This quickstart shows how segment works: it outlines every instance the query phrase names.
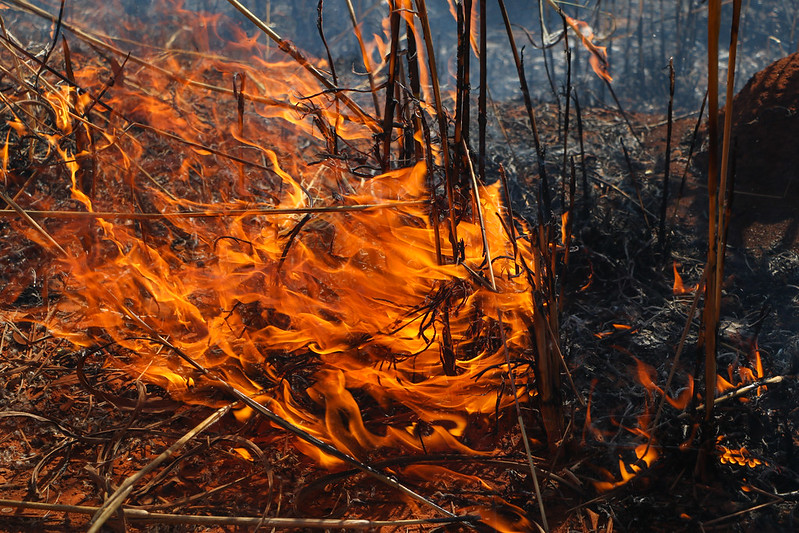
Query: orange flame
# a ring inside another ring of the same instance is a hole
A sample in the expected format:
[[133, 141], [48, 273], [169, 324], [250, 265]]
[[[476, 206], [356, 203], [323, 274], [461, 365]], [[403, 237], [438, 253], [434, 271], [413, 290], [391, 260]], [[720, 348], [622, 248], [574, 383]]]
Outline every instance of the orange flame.
[[659, 457], [659, 453], [654, 445], [640, 444], [635, 449], [636, 461], [628, 464], [623, 459], [619, 459], [619, 463], [620, 480], [612, 481], [597, 481], [593, 484], [598, 492], [605, 492], [617, 488], [626, 484], [636, 477], [641, 472], [652, 465]]
[[[424, 163], [361, 179], [348, 171], [371, 144], [373, 132], [360, 121], [337, 108], [334, 98], [308, 72], [273, 49], [271, 63], [261, 45], [218, 16], [193, 40], [202, 54], [170, 49], [148, 57], [149, 67], [126, 71], [126, 82], [106, 89], [103, 129], [93, 149], [98, 195], [81, 185], [78, 155], [68, 143], [53, 142], [70, 183], [71, 203], [98, 217], [61, 218], [47, 230], [67, 253], [51, 269], [62, 285], [63, 297], [47, 325], [53, 333], [85, 347], [111, 343], [107, 364], [167, 389], [176, 399], [214, 405], [213, 384], [165, 347], [161, 338], [242, 392], [254, 396], [280, 416], [343, 451], [359, 458], [385, 446], [412, 452], [489, 453], [469, 448], [464, 439], [471, 416], [492, 416], [497, 410], [497, 391], [503, 389], [505, 353], [497, 344], [500, 312], [510, 354], [526, 353], [533, 344], [527, 325], [536, 311], [531, 297], [535, 275], [517, 276], [514, 249], [504, 232], [499, 184], [479, 191], [486, 224], [465, 218], [457, 228], [466, 255], [460, 264], [439, 264], [436, 252], [437, 225], [429, 213], [428, 169]], [[85, 93], [63, 88], [47, 96], [56, 113], [61, 138], [83, 124], [72, 100], [88, 107], [103, 88], [102, 66], [92, 65], [74, 74]], [[247, 80], [246, 106], [240, 129], [234, 99], [222, 90], [236, 74]], [[496, 293], [475, 280], [484, 267], [483, 228], [496, 274]], [[224, 50], [233, 57], [203, 55], [227, 31], [242, 38]], [[340, 467], [339, 461], [300, 441], [295, 446], [327, 467]], [[520, 239], [517, 252], [528, 266], [538, 264], [533, 246]], [[175, 10], [182, 36], [197, 13]], [[337, 142], [347, 146], [338, 157], [324, 157]], [[500, 395], [499, 410], [512, 406], [516, 398]], [[443, 369], [442, 353], [454, 352], [451, 368]], [[52, 244], [33, 231], [30, 238], [52, 250]], [[235, 412], [240, 421], [251, 415], [246, 407]], [[519, 369], [518, 379], [529, 379], [530, 369]]]
[[718, 443], [716, 445], [716, 451], [719, 455], [719, 460], [722, 464], [726, 464], [744, 466], [751, 468], [761, 465], [768, 465], [768, 463], [755, 457], [748, 451], [746, 447], [742, 447], [736, 450], [719, 444], [724, 438], [723, 436], [718, 438]]
[[589, 61], [595, 73], [601, 78], [609, 83], [614, 81], [609, 72], [609, 63], [607, 57], [607, 51], [606, 47], [597, 46], [592, 42], [595, 36], [592, 28], [584, 21], [578, 20], [564, 15], [567, 23], [580, 38], [584, 46], [591, 54]]
[[674, 281], [673, 288], [673, 294], [676, 295], [690, 294], [695, 292], [698, 288], [698, 284], [691, 287], [685, 287], [681, 276], [678, 270], [678, 263], [675, 261], [673, 264]]
[[[655, 374], [655, 369], [636, 358], [637, 374], [640, 383], [649, 391], [664, 395], [664, 391], [654, 383], [653, 377]], [[687, 377], [687, 386], [683, 388], [677, 398], [673, 398], [665, 393], [665, 399], [667, 403], [676, 409], [683, 410], [688, 406], [693, 395], [693, 387], [694, 389], [693, 377], [689, 374]]]

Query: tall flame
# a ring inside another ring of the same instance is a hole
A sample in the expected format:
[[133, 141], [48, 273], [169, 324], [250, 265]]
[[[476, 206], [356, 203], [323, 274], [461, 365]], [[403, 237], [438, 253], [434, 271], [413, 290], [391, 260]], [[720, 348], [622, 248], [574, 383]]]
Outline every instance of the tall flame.
[[[167, 389], [174, 397], [193, 403], [216, 405], [215, 385], [170, 349], [174, 348], [241, 391], [267, 404], [276, 414], [357, 458], [387, 446], [413, 452], [454, 451], [476, 453], [466, 434], [471, 419], [490, 416], [515, 402], [503, 390], [505, 350], [522, 361], [532, 360], [533, 270], [519, 275], [518, 264], [539, 265], [529, 240], [509, 241], [498, 184], [479, 191], [485, 224], [464, 215], [457, 232], [466, 255], [459, 264], [440, 264], [436, 239], [439, 221], [431, 219], [429, 182], [432, 171], [423, 163], [373, 176], [358, 176], [350, 169], [367, 166], [372, 130], [358, 117], [348, 115], [306, 70], [272, 50], [273, 62], [255, 39], [221, 16], [206, 16], [177, 7], [170, 11], [183, 35], [188, 22], [203, 16], [205, 30], [190, 37], [199, 48], [218, 46], [222, 34], [235, 37], [220, 44], [227, 57], [170, 49], [130, 60], [139, 66], [126, 70], [124, 82], [107, 85], [108, 69], [89, 57], [74, 78], [83, 91], [56, 87], [45, 95], [56, 116], [58, 131], [51, 143], [70, 182], [70, 200], [41, 199], [37, 207], [47, 209], [68, 203], [76, 210], [52, 216], [46, 230], [65, 252], [50, 270], [62, 293], [48, 326], [53, 333], [84, 347], [107, 346], [104, 363]], [[65, 139], [80, 129], [95, 139], [90, 152], [80, 153]], [[300, 441], [296, 446], [325, 466], [340, 466], [339, 461]], [[484, 257], [490, 257], [497, 290], [483, 282]], [[246, 78], [243, 104], [225, 86]], [[88, 108], [102, 118], [102, 130], [82, 117]], [[515, 368], [517, 379], [528, 380], [532, 372], [526, 363]], [[30, 237], [51, 250], [54, 245], [28, 228]], [[81, 160], [92, 159], [91, 184]], [[242, 421], [250, 415], [246, 407], [236, 413]], [[101, 8], [97, 16], [113, 16]]]

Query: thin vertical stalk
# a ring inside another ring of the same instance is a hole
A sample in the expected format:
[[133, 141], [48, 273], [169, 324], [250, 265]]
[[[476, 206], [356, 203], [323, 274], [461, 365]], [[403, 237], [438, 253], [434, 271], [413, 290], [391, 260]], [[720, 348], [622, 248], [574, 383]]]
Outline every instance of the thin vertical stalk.
[[391, 141], [394, 119], [394, 113], [396, 101], [394, 96], [398, 66], [399, 62], [398, 57], [400, 15], [395, 0], [389, 0], [390, 17], [389, 21], [390, 25], [390, 48], [389, 57], [388, 76], [386, 84], [384, 107], [382, 141], [383, 147], [381, 156], [382, 167], [384, 172], [390, 170], [390, 157]]
[[718, 199], [718, 55], [718, 41], [720, 29], [721, 0], [708, 0], [708, 99], [709, 111], [708, 134], [709, 141], [708, 186], [709, 206], [707, 278], [705, 305], [703, 312], [703, 334], [700, 341], [704, 344], [705, 364], [705, 423], [711, 420], [714, 403], [712, 399], [715, 393], [716, 381], [716, 339], [718, 323], [719, 306], [716, 300], [718, 279], [716, 275], [716, 265], [718, 258], [717, 244]]
[[481, 230], [481, 234], [484, 253], [484, 258], [489, 274], [489, 282], [493, 291], [497, 290], [492, 258], [488, 241], [485, 225], [485, 221], [479, 193], [479, 187], [467, 146], [464, 140], [462, 142], [462, 149], [471, 180], [471, 186], [473, 193], [474, 204]]
[[521, 409], [518, 399], [518, 395], [513, 368], [511, 364], [509, 351], [507, 347], [507, 340], [505, 335], [501, 309], [497, 307], [497, 316], [499, 324], [499, 330], [505, 356], [505, 360], [508, 370], [508, 376], [513, 396], [519, 425], [526, 454], [530, 468], [540, 512], [544, 531], [549, 532], [547, 519], [533, 458]]
[[486, 140], [487, 113], [487, 42], [486, 29], [486, 6], [487, 0], [479, 0], [480, 34], [479, 50], [480, 74], [478, 104], [478, 174], [481, 183], [485, 183]]
[[571, 93], [572, 87], [571, 83], [572, 67], [572, 53], [569, 44], [566, 21], [563, 18], [564, 44], [566, 57], [567, 73], [565, 103], [565, 109], [563, 125], [563, 152], [561, 184], [561, 206], [565, 206], [565, 194], [568, 171], [568, 142], [570, 119], [570, 111]]
[[661, 209], [660, 215], [658, 237], [658, 243], [662, 250], [665, 245], [665, 227], [667, 212], [671, 156], [671, 145], [673, 121], [673, 106], [675, 82], [675, 75], [673, 63], [673, 58], [669, 58], [669, 99], [667, 115], [667, 131], [664, 168]]
[[415, 0], [417, 7], [417, 14], [422, 26], [428, 62], [434, 94], [434, 101], [439, 127], [441, 141], [440, 142], [443, 158], [446, 181], [446, 188], [450, 226], [450, 238], [453, 261], [457, 263], [461, 260], [458, 248], [457, 227], [456, 216], [454, 208], [454, 180], [450, 163], [451, 159], [449, 150], [447, 120], [443, 108], [432, 37], [425, 0]]
[[347, 5], [350, 17], [353, 25], [353, 29], [360, 48], [363, 61], [369, 83], [375, 110], [376, 116], [379, 116], [380, 110], [378, 95], [370, 60], [369, 55], [364, 42], [359, 24], [351, 0], [346, 0]]
[[546, 181], [545, 156], [538, 130], [534, 110], [533, 112], [532, 103], [522, 61], [517, 48], [510, 21], [505, 6], [504, 0], [498, 0], [499, 5], [508, 37], [517, 71], [526, 108], [531, 125], [534, 140], [534, 144], [538, 160], [539, 172], [543, 184]]
[[470, 60], [470, 51], [472, 0], [466, 0], [458, 3], [458, 42], [456, 88], [456, 108], [454, 141], [456, 146], [460, 145], [462, 138], [468, 146], [469, 133], [469, 118], [470, 110], [469, 106]]

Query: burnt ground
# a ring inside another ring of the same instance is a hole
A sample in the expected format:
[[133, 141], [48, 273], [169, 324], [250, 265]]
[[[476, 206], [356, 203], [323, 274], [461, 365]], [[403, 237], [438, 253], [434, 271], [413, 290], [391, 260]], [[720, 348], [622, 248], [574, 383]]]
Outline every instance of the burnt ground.
[[[660, 457], [627, 483], [609, 491], [595, 491], [595, 481], [620, 480], [619, 460], [635, 466], [635, 447], [646, 442], [639, 430], [648, 430], [659, 398], [644, 388], [637, 377], [637, 360], [651, 366], [656, 384], [665, 383], [693, 300], [691, 293], [675, 295], [672, 288], [675, 261], [687, 287], [698, 282], [704, 261], [706, 213], [701, 171], [686, 165], [697, 117], [681, 118], [674, 127], [667, 242], [662, 248], [655, 237], [661, 194], [665, 128], [663, 117], [634, 115], [639, 146], [615, 109], [583, 110], [587, 180], [585, 190], [578, 172], [574, 251], [564, 280], [566, 302], [562, 317], [563, 348], [580, 395], [589, 400], [590, 411], [576, 403], [574, 391], [563, 385], [570, 423], [565, 446], [554, 457], [544, 449], [538, 450], [561, 482], [545, 486], [544, 497], [553, 531], [786, 531], [797, 527], [796, 501], [799, 496], [799, 411], [795, 403], [799, 362], [798, 309], [799, 249], [782, 238], [783, 225], [760, 220], [758, 247], [745, 238], [731, 237], [727, 256], [719, 360], [720, 374], [737, 386], [742, 383], [738, 368], [752, 368], [755, 342], [763, 359], [763, 377], [786, 376], [786, 380], [718, 404], [711, 429], [692, 435], [700, 417], [693, 410], [697, 402], [683, 410], [667, 406], [652, 433]], [[102, 494], [146, 465], [210, 413], [210, 409], [174, 403], [159, 387], [141, 385], [123, 374], [104, 372], [102, 357], [75, 350], [40, 328], [11, 318], [4, 319], [0, 368], [5, 385], [2, 390], [0, 486], [3, 499], [56, 502], [67, 505], [99, 505]], [[357, 474], [326, 475], [293, 449], [288, 438], [253, 422], [241, 425], [230, 416], [134, 488], [129, 507], [158, 512], [236, 516], [339, 516], [381, 519], [414, 517], [414, 508], [398, 509], [392, 496]], [[489, 476], [502, 487], [499, 496], [537, 517], [529, 474], [525, 475], [517, 437], [496, 440], [506, 453], [504, 463], [467, 464], [446, 457], [449, 468]], [[87, 527], [88, 516], [16, 509], [0, 505], [2, 531], [82, 531]], [[503, 121], [511, 143], [497, 144], [496, 159], [524, 177], [526, 119], [522, 110], [510, 105]], [[687, 376], [702, 374], [696, 349], [698, 318], [694, 317], [669, 395], [676, 397], [687, 384]], [[234, 526], [140, 525], [130, 520], [126, 527], [146, 531], [222, 530]], [[18, 314], [41, 302], [42, 295], [32, 286], [11, 306]], [[719, 441], [701, 473], [696, 471], [700, 437]], [[543, 131], [556, 131], [557, 108], [540, 106], [537, 111]], [[4, 255], [26, 251], [8, 224], [2, 227], [4, 241], [21, 245], [4, 248]], [[479, 486], [445, 498], [461, 504], [481, 499]], [[514, 434], [514, 421], [502, 418], [499, 434]], [[722, 460], [722, 447], [739, 451], [738, 460]], [[532, 192], [536, 184], [518, 178], [519, 192]], [[748, 227], [732, 225], [732, 235], [746, 235]], [[619, 149], [621, 138], [629, 151], [630, 164]], [[519, 193], [518, 210], [524, 214], [525, 196]], [[434, 484], [420, 482], [423, 489], [435, 490]], [[549, 159], [559, 157], [554, 147]]]
[[[676, 365], [669, 397], [678, 397], [693, 376], [701, 382], [701, 358], [697, 352], [699, 317], [689, 317], [694, 294], [674, 294], [674, 263], [688, 288], [699, 282], [706, 254], [707, 201], [701, 162], [688, 165], [697, 115], [674, 122], [666, 240], [659, 244], [657, 230], [662, 194], [666, 125], [663, 115], [631, 115], [639, 143], [615, 108], [583, 109], [585, 176], [573, 117], [568, 151], [575, 157], [577, 190], [572, 254], [563, 276], [562, 347], [577, 389], [563, 385], [568, 425], [564, 446], [553, 452], [541, 446], [533, 451], [552, 474], [544, 485], [544, 501], [553, 531], [791, 531], [799, 527], [799, 412], [795, 399], [799, 390], [799, 262], [794, 199], [782, 192], [757, 201], [757, 176], [736, 197], [727, 253], [718, 373], [738, 388], [757, 370], [753, 357], [757, 348], [763, 360], [762, 378], [785, 378], [718, 403], [712, 424], [700, 428], [699, 398], [679, 409], [666, 404], [653, 429], [659, 398], [640, 383], [639, 362], [648, 366], [652, 380], [661, 388]], [[125, 479], [141, 470], [210, 414], [212, 409], [175, 402], [161, 389], [111, 369], [100, 352], [80, 351], [28, 321], [27, 312], [55, 298], [25, 265], [36, 264], [44, 253], [5, 221], [0, 221], [2, 290], [16, 296], [4, 303], [0, 360], [0, 499], [95, 507]], [[290, 438], [256, 419], [242, 424], [229, 414], [137, 483], [128, 497], [126, 509], [187, 515], [400, 519], [427, 515], [413, 504], [398, 505], [396, 495], [357, 473], [324, 471], [295, 449]], [[500, 458], [375, 456], [368, 458], [413, 480], [415, 488], [460, 512], [501, 499], [539, 520], [534, 491], [513, 416], [506, 414], [490, 425], [475, 421], [469, 439], [492, 441], [502, 453]], [[519, 102], [498, 105], [503, 129], [493, 128], [492, 164], [503, 163], [513, 179], [517, 212], [535, 218], [537, 181], [526, 116]], [[15, 508], [5, 501], [0, 506], [0, 531], [86, 531], [90, 514]], [[558, 176], [562, 154], [559, 109], [551, 104], [536, 107], [551, 175]], [[156, 524], [152, 516], [142, 520], [114, 518], [106, 530], [171, 531], [226, 531], [254, 529], [253, 525]], [[774, 164], [787, 148], [765, 157], [741, 143], [736, 150], [740, 161], [758, 158], [760, 169]], [[434, 463], [450, 471], [433, 482], [413, 477], [413, 469]], [[646, 443], [648, 432], [659, 457], [647, 467], [638, 458], [634, 448]], [[544, 441], [534, 408], [524, 408], [534, 436]], [[696, 468], [702, 439], [715, 443], [701, 468]], [[598, 490], [597, 483], [615, 483], [635, 469], [630, 481], [609, 490]], [[679, 362], [675, 362], [680, 337], [688, 320], [691, 324]], [[477, 475], [492, 482], [492, 490], [462, 474]], [[703, 152], [704, 131], [700, 129], [693, 153]], [[384, 530], [417, 531], [423, 527], [385, 526]], [[559, 181], [551, 187], [557, 199]]]

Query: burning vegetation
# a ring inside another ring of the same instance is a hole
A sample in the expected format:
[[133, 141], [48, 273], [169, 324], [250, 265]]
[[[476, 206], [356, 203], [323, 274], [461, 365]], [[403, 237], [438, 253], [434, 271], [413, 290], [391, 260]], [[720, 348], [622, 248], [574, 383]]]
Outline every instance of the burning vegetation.
[[[765, 406], [796, 386], [790, 368], [762, 361], [760, 334], [769, 309], [744, 325], [722, 313], [729, 206], [729, 126], [716, 142], [718, 100], [711, 67], [709, 144], [724, 147], [709, 157], [710, 218], [706, 260], [697, 259], [697, 227], [681, 230], [674, 220], [690, 196], [669, 199], [673, 115], [670, 103], [663, 183], [639, 184], [629, 151], [645, 160], [653, 149], [613, 92], [608, 53], [588, 22], [567, 15], [559, 2], [541, 2], [541, 38], [548, 52], [562, 50], [566, 72], [557, 110], [533, 104], [519, 38], [503, 1], [497, 4], [524, 102], [505, 116], [488, 97], [487, 2], [449, 2], [457, 37], [456, 53], [442, 70], [425, 0], [389, 0], [378, 32], [369, 35], [352, 4], [346, 4], [360, 56], [353, 72], [344, 72], [325, 31], [326, 6], [320, 1], [315, 16], [326, 58], [311, 57], [238, 0], [224, 10], [165, 0], [149, 5], [104, 3], [90, 10], [57, 3], [4, 0], [0, 12], [2, 234], [0, 373], [6, 381], [0, 420], [10, 447], [0, 464], [1, 512], [20, 530], [179, 527], [233, 528], [536, 531], [637, 529], [631, 495], [645, 493], [654, 506], [679, 484], [681, 495], [738, 475], [736, 508], [703, 513], [681, 500], [663, 513], [663, 529], [707, 527], [762, 508], [779, 524], [798, 519], [787, 508], [797, 495], [795, 412]], [[583, 54], [615, 103], [613, 110], [582, 110], [572, 86], [572, 56]], [[609, 182], [590, 151], [607, 149], [610, 134], [619, 138], [631, 183]], [[782, 424], [758, 440], [727, 431], [740, 416]], [[502, 160], [498, 131], [507, 145], [524, 144], [530, 161]], [[654, 286], [662, 310], [643, 316], [646, 282]], [[688, 175], [699, 122], [690, 145], [675, 158]], [[618, 240], [623, 239], [629, 274], [619, 278]], [[601, 307], [601, 299], [626, 299], [625, 288], [637, 293], [624, 304]], [[720, 3], [709, 2], [710, 35]], [[686, 362], [689, 344], [703, 359]], [[559, 22], [562, 31], [547, 31], [544, 20]], [[647, 280], [632, 271], [645, 260]], [[787, 438], [776, 453], [770, 440]], [[449, 65], [455, 83], [440, 74]]]

